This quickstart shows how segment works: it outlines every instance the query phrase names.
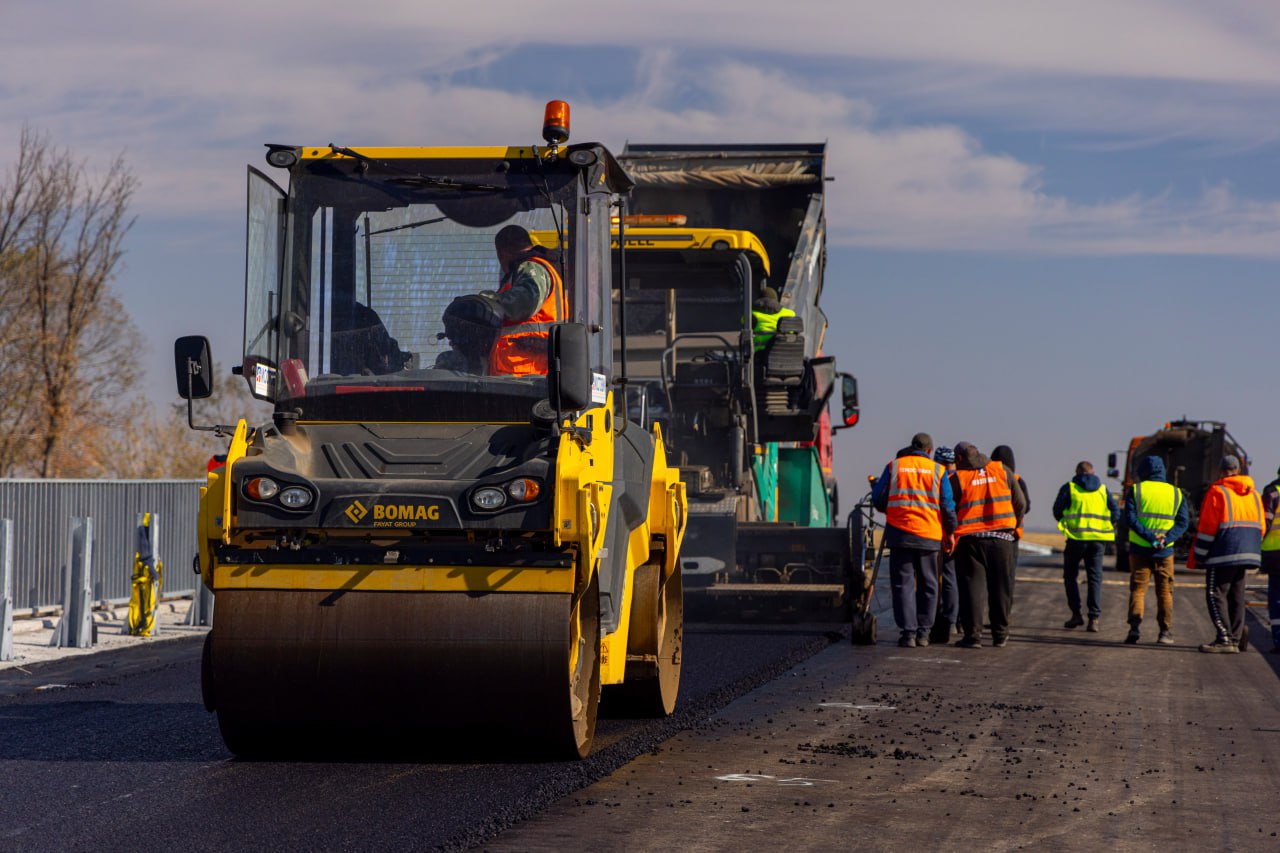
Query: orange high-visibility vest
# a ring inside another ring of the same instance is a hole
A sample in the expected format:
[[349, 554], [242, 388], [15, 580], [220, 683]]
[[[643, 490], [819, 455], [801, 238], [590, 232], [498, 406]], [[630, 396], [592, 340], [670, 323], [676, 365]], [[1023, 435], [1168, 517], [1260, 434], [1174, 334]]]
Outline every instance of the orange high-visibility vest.
[[886, 512], [887, 523], [897, 529], [920, 538], [941, 541], [943, 534], [940, 512], [941, 484], [944, 473], [943, 466], [924, 456], [911, 455], [894, 459], [889, 468], [889, 488]]
[[[551, 326], [569, 316], [568, 302], [561, 277], [554, 264], [543, 258], [532, 255], [520, 263], [533, 262], [544, 267], [550, 273], [552, 285], [550, 292], [538, 310], [525, 320], [504, 322], [502, 332], [496, 340], [490, 355], [490, 375], [546, 375], [548, 362], [546, 349]], [[512, 282], [508, 282], [499, 289], [499, 293], [509, 290]]]
[[956, 474], [961, 484], [961, 494], [957, 499], [957, 536], [992, 530], [1016, 530], [1017, 524], [1008, 474], [1000, 462], [992, 461], [978, 469], [958, 469]]

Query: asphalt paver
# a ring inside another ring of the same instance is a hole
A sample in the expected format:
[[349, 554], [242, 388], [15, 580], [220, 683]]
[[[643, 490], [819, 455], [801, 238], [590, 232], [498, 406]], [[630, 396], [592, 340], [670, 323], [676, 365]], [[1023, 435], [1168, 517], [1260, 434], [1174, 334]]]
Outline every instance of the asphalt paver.
[[1280, 850], [1280, 812], [1274, 806], [1280, 783], [1280, 663], [1261, 620], [1252, 619], [1251, 650], [1237, 655], [1201, 655], [1196, 646], [1212, 638], [1199, 575], [1178, 573], [1173, 646], [1155, 645], [1154, 600], [1139, 645], [1124, 645], [1126, 590], [1106, 587], [1101, 632], [1062, 629], [1067, 613], [1059, 568], [1020, 567], [1011, 642], [1005, 648], [940, 645], [901, 650], [890, 622], [882, 625], [879, 647], [833, 646], [727, 707], [696, 730], [685, 732], [484, 845], [489, 852], [588, 849], [601, 851], [786, 849], [790, 850], [1017, 849], [1090, 850]]

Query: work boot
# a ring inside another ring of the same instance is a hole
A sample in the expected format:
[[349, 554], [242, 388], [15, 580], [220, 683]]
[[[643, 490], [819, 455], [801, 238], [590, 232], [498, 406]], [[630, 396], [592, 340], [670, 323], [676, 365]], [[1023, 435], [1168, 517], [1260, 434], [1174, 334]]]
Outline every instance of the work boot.
[[1214, 642], [1200, 645], [1198, 650], [1203, 653], [1215, 653], [1232, 654], [1239, 653], [1236, 645], [1227, 638], [1218, 637]]
[[1089, 617], [1088, 624], [1086, 630], [1089, 632], [1095, 633], [1099, 632], [1099, 621], [1098, 617]]
[[926, 647], [930, 645], [930, 639], [928, 634], [920, 634], [916, 636], [915, 645], [919, 647]]
[[981, 647], [982, 644], [980, 638], [976, 635], [967, 635], [958, 640], [955, 645], [962, 648], [974, 648]]
[[898, 642], [899, 647], [908, 648], [914, 648], [917, 644], [915, 636], [911, 634], [903, 634], [900, 638]]
[[1063, 627], [1067, 629], [1072, 629], [1086, 624], [1080, 613], [1075, 613], [1064, 623]]
[[1156, 643], [1160, 644], [1169, 645], [1174, 644], [1174, 639], [1171, 630], [1165, 629], [1160, 630]]
[[1005, 648], [1008, 642], [1008, 637], [1001, 637], [997, 639], [993, 639], [992, 647], [999, 648]]
[[[1135, 644], [1139, 642], [1140, 636], [1140, 629], [1138, 624], [1131, 624], [1129, 631], [1124, 641], [1127, 644]], [[1163, 632], [1161, 632], [1163, 637]]]

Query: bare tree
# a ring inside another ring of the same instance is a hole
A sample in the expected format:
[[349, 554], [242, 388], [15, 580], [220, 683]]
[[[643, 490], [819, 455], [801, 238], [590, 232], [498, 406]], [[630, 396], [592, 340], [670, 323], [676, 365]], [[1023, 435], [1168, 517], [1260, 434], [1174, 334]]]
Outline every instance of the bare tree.
[[[227, 450], [229, 438], [215, 436], [212, 432], [191, 430], [188, 425], [186, 404], [184, 400], [158, 411], [139, 405], [136, 411], [141, 412], [130, 429], [111, 434], [101, 445], [103, 457], [99, 471], [87, 471], [84, 476], [108, 476], [135, 479], [189, 479], [203, 476], [210, 458]], [[222, 365], [214, 364], [214, 392], [211, 397], [194, 401], [194, 421], [198, 424], [233, 425], [245, 418], [253, 427], [270, 420], [271, 405], [252, 398], [244, 378], [233, 376]]]
[[0, 475], [31, 473], [44, 477], [64, 476], [81, 467], [86, 439], [123, 426], [129, 414], [118, 407], [136, 380], [137, 333], [110, 288], [119, 270], [124, 238], [134, 223], [127, 210], [138, 182], [120, 156], [96, 179], [65, 150], [54, 147], [48, 137], [24, 127], [13, 169], [0, 180], [0, 349], [6, 368], [0, 379], [0, 392], [8, 410], [0, 419]]

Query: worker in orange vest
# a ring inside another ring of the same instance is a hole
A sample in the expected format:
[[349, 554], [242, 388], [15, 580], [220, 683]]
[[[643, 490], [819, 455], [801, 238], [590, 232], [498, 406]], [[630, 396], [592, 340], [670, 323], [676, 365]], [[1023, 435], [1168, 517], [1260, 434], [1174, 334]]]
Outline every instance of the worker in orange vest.
[[917, 433], [909, 446], [899, 451], [876, 482], [872, 494], [873, 505], [886, 515], [885, 544], [890, 553], [890, 581], [895, 621], [900, 631], [899, 647], [927, 646], [936, 616], [938, 597], [939, 557], [943, 540], [955, 527], [955, 506], [945, 466], [932, 460], [933, 441], [927, 433]]
[[568, 301], [561, 275], [545, 250], [534, 246], [528, 230], [513, 224], [503, 228], [495, 236], [495, 250], [503, 276], [494, 298], [500, 307], [503, 318], [490, 358], [490, 375], [545, 375], [547, 371], [547, 344], [551, 325], [565, 321], [569, 315]]
[[1236, 653], [1243, 644], [1246, 575], [1249, 569], [1260, 567], [1264, 519], [1262, 502], [1251, 477], [1241, 474], [1241, 462], [1235, 455], [1225, 455], [1220, 466], [1222, 476], [1208, 490], [1201, 506], [1196, 540], [1188, 564], [1188, 568], [1203, 568], [1206, 576], [1206, 597], [1210, 616], [1217, 633], [1215, 641], [1199, 646], [1201, 652], [1218, 653]]
[[1012, 606], [1017, 542], [1015, 532], [1021, 525], [1026, 506], [1025, 498], [1012, 473], [1001, 463], [985, 456], [970, 442], [960, 442], [955, 447], [957, 470], [951, 476], [952, 492], [956, 496], [957, 512], [955, 551], [961, 602], [960, 615], [963, 637], [956, 645], [967, 648], [980, 647], [984, 610], [990, 625], [992, 644], [1001, 648], [1007, 644]]

